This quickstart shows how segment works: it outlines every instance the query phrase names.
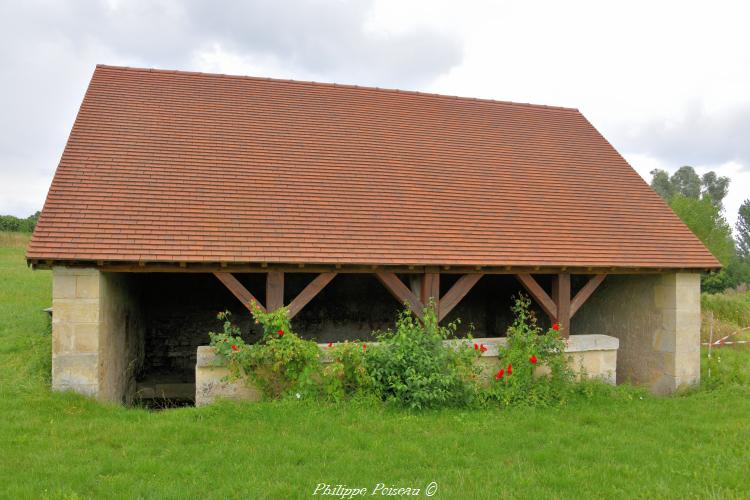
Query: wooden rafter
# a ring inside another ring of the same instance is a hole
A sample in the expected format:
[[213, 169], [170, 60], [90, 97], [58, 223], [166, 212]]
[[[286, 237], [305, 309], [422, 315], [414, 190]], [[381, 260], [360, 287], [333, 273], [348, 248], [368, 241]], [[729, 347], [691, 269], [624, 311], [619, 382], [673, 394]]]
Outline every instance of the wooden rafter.
[[375, 273], [377, 278], [396, 299], [400, 302], [406, 302], [411, 310], [417, 317], [422, 318], [423, 314], [423, 305], [419, 298], [401, 281], [394, 272], [379, 271]]
[[292, 300], [288, 306], [289, 315], [287, 316], [291, 319], [298, 313], [338, 274], [334, 272], [328, 273], [321, 273], [312, 281]]
[[214, 274], [226, 287], [246, 308], [252, 312], [251, 303], [255, 302], [264, 312], [266, 310], [262, 304], [235, 278], [233, 274], [224, 272], [214, 272]]
[[438, 321], [442, 321], [454, 308], [480, 279], [484, 275], [480, 274], [465, 274], [458, 279], [439, 301], [438, 312]]
[[517, 278], [524, 287], [533, 297], [548, 316], [554, 320], [557, 316], [557, 306], [555, 302], [531, 275], [527, 273], [516, 274]]
[[605, 274], [597, 274], [588, 281], [575, 296], [571, 301], [570, 310], [570, 317], [572, 318], [603, 281], [607, 275]]

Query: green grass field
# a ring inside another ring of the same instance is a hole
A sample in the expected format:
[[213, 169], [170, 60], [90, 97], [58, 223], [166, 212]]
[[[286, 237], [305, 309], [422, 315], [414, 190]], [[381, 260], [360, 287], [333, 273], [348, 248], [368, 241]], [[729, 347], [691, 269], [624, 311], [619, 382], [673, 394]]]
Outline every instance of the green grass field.
[[[90, 497], [203, 498], [294, 498], [311, 496], [318, 482], [372, 489], [378, 484], [423, 488], [434, 480], [438, 486], [435, 498], [712, 497], [750, 497], [750, 384], [750, 357], [747, 350], [717, 350], [723, 361], [714, 367], [715, 387], [660, 400], [627, 387], [578, 397], [562, 408], [544, 409], [445, 411], [418, 413], [364, 404], [318, 405], [288, 403], [222, 404], [200, 409], [184, 408], [158, 412], [101, 405], [77, 395], [53, 393], [49, 391], [50, 339], [48, 320], [42, 310], [50, 304], [50, 272], [28, 270], [23, 259], [23, 238], [8, 236], [0, 250], [0, 498], [86, 498]], [[731, 366], [731, 377], [720, 371]]]

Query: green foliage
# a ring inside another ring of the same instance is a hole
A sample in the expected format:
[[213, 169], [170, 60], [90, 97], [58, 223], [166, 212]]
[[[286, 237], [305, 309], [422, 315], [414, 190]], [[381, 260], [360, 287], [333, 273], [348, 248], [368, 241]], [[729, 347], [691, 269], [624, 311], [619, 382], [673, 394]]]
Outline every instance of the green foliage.
[[700, 177], [691, 166], [683, 166], [670, 176], [665, 170], [655, 169], [650, 172], [652, 176], [651, 186], [668, 204], [675, 196], [681, 196], [695, 200], [706, 198], [718, 207], [722, 207], [723, 200], [728, 192], [729, 178], [717, 176], [715, 172], [711, 171]]
[[718, 272], [702, 276], [702, 286], [704, 291], [715, 293], [750, 281], [750, 199], [741, 206], [736, 227], [737, 233], [737, 249], [733, 239], [731, 229], [723, 215], [722, 203], [728, 191], [729, 181], [728, 177], [719, 177], [712, 171], [699, 177], [692, 167], [686, 166], [681, 168], [670, 177], [666, 171], [657, 169], [651, 171], [652, 178], [651, 186], [659, 195], [667, 201], [673, 210], [725, 267]]
[[655, 169], [650, 172], [652, 176], [651, 186], [654, 191], [667, 202], [672, 198], [675, 193], [675, 189], [671, 182], [667, 171], [659, 169]]
[[29, 233], [33, 232], [41, 212], [36, 212], [36, 213], [24, 219], [9, 215], [0, 215], [0, 232], [20, 232]]
[[707, 349], [702, 350], [701, 377], [701, 390], [707, 391], [733, 387], [750, 387], [750, 362], [747, 348], [739, 348], [724, 347], [711, 350], [710, 357]]
[[238, 328], [230, 322], [230, 312], [219, 313], [219, 319], [224, 320], [223, 332], [218, 333], [210, 332], [211, 344], [226, 360], [234, 378], [248, 376], [267, 396], [275, 398], [284, 396], [305, 397], [316, 396], [320, 388], [320, 350], [314, 342], [302, 339], [292, 331], [286, 307], [270, 312], [264, 312], [254, 303], [253, 314], [255, 321], [263, 327], [263, 335], [259, 342], [247, 345], [242, 339]]
[[726, 176], [718, 177], [715, 172], [710, 171], [702, 176], [701, 181], [703, 188], [704, 196], [710, 197], [714, 204], [721, 207], [723, 205], [723, 201], [727, 194], [730, 180]]
[[440, 327], [433, 305], [424, 308], [422, 322], [406, 309], [398, 316], [395, 330], [376, 333], [379, 343], [368, 350], [366, 365], [376, 393], [381, 399], [394, 402], [412, 409], [467, 406], [474, 402], [477, 394], [477, 378], [479, 373], [476, 361], [479, 353], [465, 344], [447, 345], [442, 341], [455, 337], [457, 322]]
[[713, 313], [715, 319], [723, 322], [732, 324], [735, 328], [741, 328], [750, 326], [750, 292], [745, 292], [741, 293], [727, 293], [717, 294], [705, 293], [701, 294], [701, 307], [704, 314], [709, 313]]
[[674, 195], [681, 195], [693, 199], [699, 199], [701, 192], [701, 180], [693, 168], [689, 166], [684, 166], [680, 168], [671, 176], [670, 181], [674, 189]]
[[735, 227], [737, 235], [737, 248], [739, 256], [747, 263], [750, 262], [750, 199], [746, 199], [739, 208], [737, 221]]
[[328, 397], [335, 401], [354, 396], [365, 396], [373, 390], [373, 381], [366, 368], [365, 361], [368, 346], [364, 343], [346, 341], [338, 344], [330, 344], [327, 354], [331, 361], [323, 366], [323, 378], [325, 385], [325, 392]]
[[683, 195], [677, 195], [669, 202], [672, 209], [722, 264], [728, 264], [734, 255], [734, 243], [730, 226], [726, 221], [719, 207], [712, 203], [710, 198], [705, 197], [700, 199], [689, 198]]
[[[567, 365], [564, 352], [565, 342], [556, 330], [552, 328], [545, 332], [538, 326], [536, 317], [530, 309], [531, 300], [523, 294], [516, 299], [512, 309], [515, 317], [507, 332], [507, 344], [499, 349], [498, 357], [502, 368], [498, 371], [488, 393], [490, 399], [495, 400], [506, 406], [522, 404], [535, 405], [543, 405], [556, 404], [564, 401], [572, 383], [573, 373]], [[538, 374], [540, 370], [548, 371], [543, 375]]]

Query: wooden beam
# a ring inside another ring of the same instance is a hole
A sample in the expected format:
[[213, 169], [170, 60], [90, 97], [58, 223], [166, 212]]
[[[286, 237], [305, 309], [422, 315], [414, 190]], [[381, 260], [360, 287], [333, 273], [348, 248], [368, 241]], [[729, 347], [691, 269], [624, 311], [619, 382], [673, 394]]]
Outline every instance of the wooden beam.
[[553, 289], [553, 294], [557, 309], [556, 320], [560, 327], [563, 337], [568, 337], [570, 333], [571, 305], [571, 278], [570, 273], [560, 273], [554, 278]]
[[412, 274], [408, 276], [409, 280], [409, 287], [412, 292], [416, 297], [421, 295], [422, 282], [423, 274]]
[[260, 302], [230, 273], [214, 272], [213, 274], [217, 277], [236, 298], [238, 298], [245, 307], [252, 312], [251, 302], [255, 302], [264, 312], [266, 310]]
[[290, 303], [288, 307], [288, 315], [289, 319], [293, 318], [300, 311], [338, 274], [334, 272], [329, 273], [321, 273], [304, 288]]
[[422, 318], [423, 314], [423, 305], [417, 296], [399, 279], [395, 273], [386, 271], [377, 271], [375, 274], [377, 278], [396, 299], [402, 303], [406, 302], [411, 310], [418, 318]]
[[533, 297], [548, 316], [554, 321], [557, 317], [557, 306], [553, 300], [530, 274], [526, 273], [520, 273], [515, 276], [528, 292]]
[[277, 310], [284, 305], [284, 273], [279, 271], [270, 271], [267, 273], [266, 288], [266, 307], [269, 312]]
[[442, 321], [450, 312], [463, 298], [479, 280], [484, 274], [466, 274], [461, 276], [439, 301], [438, 316], [438, 321]]
[[598, 287], [602, 283], [606, 276], [606, 274], [597, 274], [588, 281], [575, 296], [571, 301], [570, 316], [572, 318]]
[[440, 294], [439, 283], [440, 285], [440, 276], [439, 272], [426, 272], [423, 276], [420, 293], [420, 299], [425, 308], [430, 302], [432, 298], [436, 311], [439, 306]]

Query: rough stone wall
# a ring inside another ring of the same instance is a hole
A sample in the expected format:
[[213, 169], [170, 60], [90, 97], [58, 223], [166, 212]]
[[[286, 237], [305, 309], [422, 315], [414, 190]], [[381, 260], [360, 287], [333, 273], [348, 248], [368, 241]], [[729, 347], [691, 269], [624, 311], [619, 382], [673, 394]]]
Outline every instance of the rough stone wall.
[[144, 333], [145, 325], [136, 274], [102, 273], [100, 282], [99, 367], [99, 399], [126, 403], [130, 403], [135, 391], [136, 375], [143, 365], [144, 351]]
[[617, 368], [617, 383], [628, 382], [648, 385], [656, 394], [668, 394], [680, 387], [698, 383], [700, 378], [700, 279], [698, 273], [668, 273], [656, 275], [621, 276], [615, 275], [608, 276], [600, 287], [584, 305], [573, 319], [571, 330], [576, 334], [597, 333], [613, 336], [620, 340]]
[[143, 321], [140, 316], [136, 279], [131, 275], [104, 274], [95, 269], [55, 267], [53, 271], [53, 320], [52, 385], [54, 390], [70, 390], [96, 397], [101, 401], [129, 402], [134, 389], [134, 371], [142, 358]]
[[[173, 273], [144, 275], [144, 301], [147, 312], [147, 334], [146, 365], [157, 369], [174, 370], [193, 370], [197, 346], [206, 344], [208, 340], [207, 332], [219, 328], [216, 312], [228, 309], [233, 313], [235, 321], [251, 341], [257, 335], [248, 312], [215, 277], [209, 274]], [[392, 327], [401, 306], [373, 276], [368, 274], [340, 274], [309, 303], [294, 319], [295, 330], [303, 337], [323, 342], [351, 339], [372, 340], [372, 331]], [[511, 296], [522, 289], [513, 276], [484, 276], [444, 321], [462, 319], [462, 331], [466, 332], [470, 323], [474, 326], [474, 336], [502, 336], [511, 321]], [[285, 303], [289, 303], [316, 275], [305, 273], [288, 273], [285, 277]], [[234, 274], [259, 301], [265, 302], [265, 278], [263, 274]], [[458, 276], [444, 275], [441, 279], [441, 289], [444, 294]], [[547, 317], [538, 312], [543, 324], [548, 324]], [[403, 276], [404, 281], [408, 283], [408, 276]]]

